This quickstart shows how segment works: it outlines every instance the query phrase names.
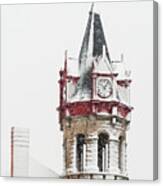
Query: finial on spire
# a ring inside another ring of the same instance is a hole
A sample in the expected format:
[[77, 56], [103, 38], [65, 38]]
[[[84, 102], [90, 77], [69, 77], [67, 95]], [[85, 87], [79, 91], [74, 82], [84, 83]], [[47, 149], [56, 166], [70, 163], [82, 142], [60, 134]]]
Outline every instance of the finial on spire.
[[90, 12], [91, 14], [93, 12], [94, 4], [94, 2], [92, 2]]

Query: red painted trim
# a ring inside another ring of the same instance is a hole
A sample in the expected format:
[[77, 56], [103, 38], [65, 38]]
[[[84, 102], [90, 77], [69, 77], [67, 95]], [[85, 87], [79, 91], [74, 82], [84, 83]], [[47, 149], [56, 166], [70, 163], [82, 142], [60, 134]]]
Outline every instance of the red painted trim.
[[[62, 130], [62, 120], [65, 116], [65, 110], [63, 106], [64, 104], [67, 100], [67, 88], [66, 84], [67, 80], [66, 81], [67, 73], [67, 51], [65, 51], [65, 55], [64, 66], [64, 70], [60, 70], [60, 77], [59, 84], [60, 88], [59, 86], [60, 92], [60, 105], [58, 109], [60, 110], [59, 115], [59, 120], [61, 127]], [[65, 100], [64, 97], [64, 93], [65, 95]]]
[[69, 80], [73, 81], [74, 84], [78, 84], [77, 83], [80, 78], [81, 77], [76, 76], [72, 76], [68, 75], [66, 78], [69, 82]]
[[130, 84], [132, 81], [130, 80], [124, 79], [126, 80], [117, 80], [117, 84], [123, 87], [127, 88]]
[[98, 76], [103, 77], [111, 77], [112, 78], [118, 76], [118, 73], [109, 73], [111, 74], [107, 73], [103, 73], [93, 72], [93, 75], [97, 76], [98, 78]]
[[119, 102], [115, 101], [105, 101], [94, 100], [90, 101], [84, 101], [82, 102], [80, 101], [72, 103], [67, 103], [62, 106], [64, 107], [60, 107], [59, 110], [61, 113], [64, 109], [65, 112], [67, 110], [69, 114], [67, 115], [74, 116], [83, 116], [91, 114], [95, 114], [98, 113], [103, 112], [107, 113], [112, 114], [112, 111], [113, 107], [117, 107], [117, 109], [121, 116], [125, 118], [130, 111], [131, 113], [132, 108]]
[[65, 78], [70, 79], [75, 79], [79, 80], [81, 78], [78, 76], [71, 76], [69, 75]]

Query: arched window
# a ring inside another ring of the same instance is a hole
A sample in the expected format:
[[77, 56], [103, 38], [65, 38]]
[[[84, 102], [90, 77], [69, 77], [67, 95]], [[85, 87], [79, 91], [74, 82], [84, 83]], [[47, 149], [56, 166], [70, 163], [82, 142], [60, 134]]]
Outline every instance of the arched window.
[[84, 170], [85, 156], [85, 150], [86, 152], [85, 145], [85, 136], [82, 134], [78, 134], [77, 137], [77, 170], [81, 172], [82, 171]]
[[99, 171], [105, 171], [106, 169], [107, 167], [108, 169], [108, 160], [109, 152], [108, 148], [109, 150], [108, 144], [109, 146], [109, 138], [108, 134], [104, 133], [100, 133], [102, 134], [99, 134], [98, 139], [98, 163]]
[[123, 147], [122, 146], [124, 141], [124, 137], [122, 136], [120, 136], [119, 139], [119, 160], [118, 158], [119, 162], [118, 163], [120, 171], [122, 168], [122, 157], [123, 159], [122, 155], [123, 155], [122, 149]]

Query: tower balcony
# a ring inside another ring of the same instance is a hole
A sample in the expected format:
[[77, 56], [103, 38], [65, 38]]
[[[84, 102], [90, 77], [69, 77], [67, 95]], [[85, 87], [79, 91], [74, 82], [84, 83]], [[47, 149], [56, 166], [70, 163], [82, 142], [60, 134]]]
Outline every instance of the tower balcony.
[[108, 117], [112, 117], [113, 123], [115, 123], [117, 119], [117, 118], [124, 119], [128, 119], [127, 117], [132, 110], [132, 107], [129, 106], [117, 101], [104, 101], [92, 100], [90, 101], [82, 101], [70, 103], [67, 103], [63, 105], [58, 109], [62, 118], [60, 118], [60, 122], [62, 123], [62, 120], [69, 117], [81, 117], [93, 115], [98, 116]]

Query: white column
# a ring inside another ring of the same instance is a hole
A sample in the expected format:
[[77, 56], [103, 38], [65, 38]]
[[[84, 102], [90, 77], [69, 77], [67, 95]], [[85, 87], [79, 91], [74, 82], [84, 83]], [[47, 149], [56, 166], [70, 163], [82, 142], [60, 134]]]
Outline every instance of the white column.
[[109, 156], [108, 151], [108, 144], [105, 144], [105, 171], [109, 170], [108, 169], [108, 165], [109, 167], [108, 162], [108, 154]]
[[127, 146], [125, 140], [123, 140], [121, 146], [121, 173], [126, 176], [127, 172], [127, 161], [126, 148]]
[[77, 166], [76, 165], [77, 161], [76, 157], [77, 159], [77, 151], [76, 153], [77, 150], [76, 145], [77, 147], [76, 142], [76, 135], [73, 139], [73, 152], [72, 156], [73, 154], [72, 159], [72, 163], [73, 173], [76, 173], [77, 171]]
[[68, 145], [67, 150], [68, 155], [67, 153], [68, 162], [69, 162], [68, 164], [67, 173], [72, 173], [70, 174], [75, 173], [77, 172], [76, 161], [76, 137], [72, 138], [74, 139], [68, 139], [68, 143], [67, 141]]
[[85, 170], [86, 166], [86, 144], [83, 144], [83, 163], [82, 161], [83, 167], [83, 172]]
[[66, 139], [63, 145], [63, 173], [65, 176], [66, 168], [66, 148], [67, 144], [66, 143]]
[[109, 141], [109, 151], [110, 155], [109, 166], [109, 172], [112, 174], [119, 174], [120, 172], [118, 162], [119, 164], [119, 140], [111, 139]]
[[88, 137], [86, 140], [86, 164], [85, 171], [88, 172], [98, 172], [99, 168], [98, 170], [98, 150], [97, 137]]
[[102, 151], [102, 170], [104, 173], [105, 169], [105, 148], [103, 146]]

